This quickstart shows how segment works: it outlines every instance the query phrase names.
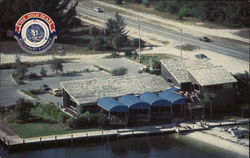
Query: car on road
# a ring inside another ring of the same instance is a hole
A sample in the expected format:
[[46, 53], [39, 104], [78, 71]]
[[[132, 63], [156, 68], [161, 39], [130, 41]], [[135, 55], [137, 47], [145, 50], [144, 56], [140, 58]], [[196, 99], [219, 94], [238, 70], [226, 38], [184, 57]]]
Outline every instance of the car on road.
[[104, 9], [97, 7], [99, 8], [96, 8], [93, 10], [99, 13], [105, 12], [104, 11]]
[[211, 40], [207, 37], [203, 36], [205, 37], [200, 37], [199, 40], [205, 42], [211, 42]]
[[198, 59], [208, 59], [208, 57], [204, 54], [197, 54], [194, 56]]
[[48, 92], [51, 94], [55, 96], [62, 96], [62, 91], [60, 89], [56, 88], [52, 89]]
[[45, 92], [50, 91], [52, 89], [48, 86], [49, 85], [43, 84], [40, 89]]

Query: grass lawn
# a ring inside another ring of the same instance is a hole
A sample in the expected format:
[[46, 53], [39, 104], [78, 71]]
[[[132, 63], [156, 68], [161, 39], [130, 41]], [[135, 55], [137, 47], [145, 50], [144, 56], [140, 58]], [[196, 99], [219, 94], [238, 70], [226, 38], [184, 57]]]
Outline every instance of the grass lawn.
[[13, 123], [6, 123], [5, 125], [9, 128], [15, 133], [19, 136], [23, 138], [35, 137], [52, 135], [76, 133], [79, 132], [96, 131], [101, 129], [96, 128], [88, 129], [69, 129], [67, 126], [56, 121], [52, 118], [46, 113], [44, 112], [39, 108], [36, 108], [31, 111], [32, 116], [40, 118], [30, 123], [19, 124]]
[[37, 96], [30, 91], [28, 90], [20, 90], [21, 92], [31, 97], [36, 99], [37, 98], [39, 97]]
[[[173, 55], [165, 54], [142, 54], [141, 57], [141, 64], [148, 66], [150, 66], [150, 59], [153, 58], [157, 60], [158, 61], [160, 61], [162, 59], [167, 59], [176, 58], [180, 58], [178, 57]], [[138, 62], [137, 59], [135, 59], [133, 55], [131, 56], [124, 56], [125, 58]]]
[[52, 135], [76, 133], [79, 132], [83, 132], [101, 130], [99, 129], [78, 129], [80, 130], [69, 129], [65, 126], [61, 124], [57, 123], [36, 122], [34, 123], [30, 123], [20, 124], [10, 123], [6, 124], [6, 126], [19, 136], [23, 138], [35, 137]]

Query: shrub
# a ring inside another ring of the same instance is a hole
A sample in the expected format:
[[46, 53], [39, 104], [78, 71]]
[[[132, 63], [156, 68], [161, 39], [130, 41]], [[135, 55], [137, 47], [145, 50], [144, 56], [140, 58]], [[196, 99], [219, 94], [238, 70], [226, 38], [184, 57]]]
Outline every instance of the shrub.
[[122, 1], [124, 0], [115, 0], [115, 3], [118, 4], [122, 4]]
[[152, 69], [155, 70], [159, 70], [161, 67], [160, 61], [153, 58], [150, 59]]
[[47, 72], [44, 67], [41, 67], [40, 72], [41, 76], [44, 76], [42, 77], [47, 76]]
[[66, 120], [66, 125], [67, 123], [68, 127], [73, 128], [77, 128], [77, 120], [74, 118], [70, 118]]
[[20, 85], [24, 84], [24, 81], [22, 79], [21, 75], [20, 75], [17, 73], [13, 73], [12, 76], [15, 81], [18, 85]]
[[127, 68], [121, 67], [122, 68], [113, 69], [111, 72], [112, 75], [115, 76], [123, 75], [127, 73]]
[[143, 70], [138, 70], [138, 73], [143, 73]]
[[91, 50], [107, 50], [108, 48], [108, 46], [103, 38], [104, 37], [98, 36], [94, 37], [93, 37], [88, 45], [88, 48]]
[[125, 56], [132, 56], [133, 55], [131, 50], [126, 50], [125, 52]]
[[[131, 39], [130, 46], [134, 48], [138, 48], [139, 46], [139, 38], [136, 38], [132, 40]], [[145, 45], [145, 41], [141, 39], [140, 42], [140, 46], [142, 49]]]
[[143, 0], [142, 2], [145, 7], [148, 8], [150, 5], [150, 0]]
[[95, 27], [90, 27], [89, 32], [92, 36], [97, 36], [99, 34], [99, 30]]
[[193, 14], [192, 9], [184, 7], [183, 7], [179, 10], [178, 17], [180, 19], [182, 19], [182, 17], [188, 17], [193, 16]]
[[97, 122], [98, 126], [101, 126], [102, 127], [106, 125], [107, 120], [106, 115], [100, 112], [96, 114]]
[[31, 115], [30, 110], [31, 112], [31, 110], [34, 106], [35, 105], [31, 102], [24, 99], [19, 99], [16, 104], [14, 108], [14, 110], [12, 114], [14, 115], [15, 120], [16, 120], [20, 122], [25, 122], [29, 120]]
[[166, 1], [160, 1], [156, 2], [155, 6], [155, 10], [163, 12], [166, 11], [167, 3]]

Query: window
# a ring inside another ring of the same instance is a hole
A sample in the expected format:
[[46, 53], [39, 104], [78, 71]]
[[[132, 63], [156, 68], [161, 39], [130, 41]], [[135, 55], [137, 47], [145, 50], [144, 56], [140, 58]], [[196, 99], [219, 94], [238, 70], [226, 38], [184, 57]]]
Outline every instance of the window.
[[194, 89], [196, 90], [200, 90], [200, 86], [198, 84], [194, 84]]

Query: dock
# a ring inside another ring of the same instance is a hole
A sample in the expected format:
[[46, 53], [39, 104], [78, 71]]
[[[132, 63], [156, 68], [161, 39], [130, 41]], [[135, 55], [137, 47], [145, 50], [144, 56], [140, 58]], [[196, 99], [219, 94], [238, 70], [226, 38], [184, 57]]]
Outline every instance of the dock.
[[9, 151], [17, 151], [18, 149], [22, 149], [39, 148], [39, 146], [60, 145], [58, 144], [64, 145], [68, 143], [74, 144], [78, 142], [99, 141], [101, 142], [109, 140], [116, 140], [121, 138], [141, 136], [158, 135], [164, 135], [172, 133], [176, 133], [181, 134], [187, 132], [191, 132], [205, 130], [209, 130], [209, 128], [224, 126], [236, 125], [245, 124], [249, 124], [249, 120], [232, 120], [230, 121], [220, 121], [206, 122], [196, 121], [190, 122], [192, 121], [186, 121], [175, 123], [163, 125], [148, 126], [133, 128], [117, 129], [103, 130], [97, 131], [85, 132], [66, 134], [55, 135], [36, 137], [22, 139], [21, 137], [6, 136], [3, 131], [0, 131], [1, 136], [0, 139], [1, 144]]

